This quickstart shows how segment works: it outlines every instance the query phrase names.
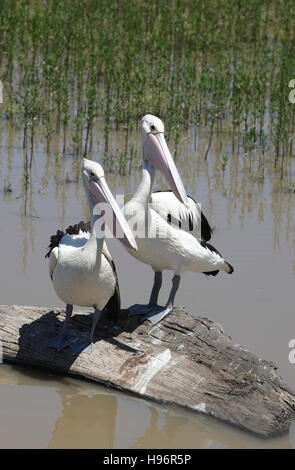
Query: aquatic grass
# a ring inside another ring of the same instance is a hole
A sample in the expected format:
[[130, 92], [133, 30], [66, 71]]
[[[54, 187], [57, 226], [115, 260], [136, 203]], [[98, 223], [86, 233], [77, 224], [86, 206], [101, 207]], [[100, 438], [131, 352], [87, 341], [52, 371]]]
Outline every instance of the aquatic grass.
[[229, 157], [228, 155], [223, 155], [221, 167], [222, 173], [224, 178], [224, 174], [228, 163]]
[[[167, 124], [170, 144], [177, 156], [182, 130], [194, 127], [196, 140], [199, 126], [208, 127], [208, 143], [202, 159], [213, 158], [210, 151], [214, 136], [227, 130], [232, 137], [232, 155], [248, 153], [250, 173], [257, 162], [262, 173], [266, 164], [265, 154], [273, 155], [274, 172], [279, 169], [281, 179], [290, 178], [289, 160], [292, 156], [295, 119], [294, 105], [288, 102], [288, 82], [294, 77], [295, 63], [295, 5], [293, 1], [255, 0], [246, 3], [232, 0], [203, 0], [175, 2], [132, 0], [116, 1], [72, 0], [44, 2], [40, 0], [2, 0], [0, 15], [1, 77], [8, 95], [4, 105], [5, 116], [23, 127], [23, 148], [30, 148], [29, 167], [33, 157], [34, 143], [37, 129], [44, 133], [48, 153], [53, 135], [61, 136], [61, 154], [72, 153], [76, 158], [99, 150], [106, 169], [112, 170], [113, 160], [110, 145], [110, 132], [125, 129], [125, 141], [121, 150], [129, 165], [124, 171], [130, 172], [135, 154], [129, 160], [134, 142], [130, 140], [131, 133], [144, 113], [149, 112], [161, 116]], [[95, 140], [94, 129], [97, 125], [103, 131], [103, 143]]]

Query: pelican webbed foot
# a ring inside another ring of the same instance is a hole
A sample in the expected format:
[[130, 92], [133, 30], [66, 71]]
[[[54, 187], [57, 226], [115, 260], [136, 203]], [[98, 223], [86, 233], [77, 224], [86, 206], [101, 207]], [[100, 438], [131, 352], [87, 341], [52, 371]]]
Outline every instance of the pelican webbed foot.
[[160, 307], [156, 309], [152, 309], [152, 311], [148, 312], [146, 316], [145, 315], [145, 319], [149, 320], [154, 326], [158, 323], [170, 313], [173, 309], [174, 304], [175, 296], [179, 287], [181, 277], [179, 276], [181, 275], [174, 275], [173, 279], [172, 280], [172, 286], [170, 294], [167, 303], [165, 307]]
[[102, 315], [102, 311], [96, 308], [95, 308], [90, 334], [87, 338], [83, 337], [79, 339], [74, 343], [71, 346], [72, 351], [77, 354], [83, 353], [90, 354], [91, 354], [94, 348], [94, 343], [93, 341], [95, 328], [98, 321], [101, 317]]
[[158, 305], [144, 304], [135, 304], [128, 308], [129, 315], [131, 316], [140, 315], [144, 315], [148, 313], [152, 310], [161, 309], [162, 307]]
[[161, 307], [158, 306], [157, 310], [153, 310], [146, 315], [144, 316], [145, 320], [149, 320], [153, 325], [155, 325], [165, 318], [173, 309], [173, 308], [172, 304], [171, 306]]
[[70, 346], [73, 353], [78, 354], [82, 353], [91, 354], [93, 351], [94, 345], [91, 338], [89, 336], [88, 338], [84, 338], [77, 341]]
[[61, 333], [58, 335], [50, 339], [47, 343], [47, 347], [51, 347], [56, 349], [60, 351], [73, 343], [77, 340], [77, 336], [72, 336], [68, 334], [68, 330], [70, 318], [72, 314], [73, 309], [73, 305], [67, 304], [66, 307], [66, 317], [63, 323]]
[[161, 321], [164, 317], [170, 313], [173, 308], [173, 306], [165, 306], [165, 307], [158, 305], [146, 305], [136, 304], [128, 308], [129, 316], [144, 315], [144, 319], [146, 319], [150, 321], [154, 325]]

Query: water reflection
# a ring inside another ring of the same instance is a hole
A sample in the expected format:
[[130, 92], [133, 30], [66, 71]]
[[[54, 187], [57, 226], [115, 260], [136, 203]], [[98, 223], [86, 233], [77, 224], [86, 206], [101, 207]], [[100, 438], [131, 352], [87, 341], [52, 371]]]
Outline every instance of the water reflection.
[[56, 421], [52, 436], [48, 445], [49, 448], [93, 448], [112, 449], [114, 444], [117, 410], [117, 398], [110, 394], [101, 394], [92, 396], [88, 393], [83, 394], [83, 389], [71, 395], [67, 394], [60, 388], [58, 392], [61, 399], [62, 407], [62, 414]]
[[293, 438], [286, 435], [275, 439], [265, 440], [254, 436], [218, 422], [205, 416], [189, 412], [180, 408], [166, 408], [162, 406], [155, 406], [142, 400], [135, 399], [122, 394], [109, 392], [99, 385], [68, 378], [60, 378], [39, 370], [25, 369], [3, 365], [0, 369], [0, 448], [102, 448], [106, 449], [121, 448], [139, 449], [144, 448], [269, 448], [291, 448]]

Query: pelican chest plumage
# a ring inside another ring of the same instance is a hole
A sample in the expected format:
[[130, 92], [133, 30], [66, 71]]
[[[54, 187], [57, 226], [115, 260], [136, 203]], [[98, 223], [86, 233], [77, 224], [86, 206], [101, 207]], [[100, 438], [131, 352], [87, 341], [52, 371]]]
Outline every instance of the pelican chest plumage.
[[[215, 276], [221, 269], [229, 274], [233, 272], [233, 268], [212, 245], [206, 243], [210, 240], [212, 231], [206, 218], [195, 201], [186, 194], [179, 174], [165, 140], [164, 133], [164, 125], [160, 119], [151, 115], [147, 115], [142, 119], [141, 128], [143, 152], [143, 171], [142, 180], [134, 196], [124, 207], [124, 215], [134, 233], [138, 249], [136, 252], [127, 248], [131, 255], [151, 266], [155, 273], [153, 286], [148, 306], [136, 304], [129, 309], [131, 314], [142, 314], [146, 312], [146, 316], [154, 325], [168, 314], [173, 307], [176, 293], [179, 287], [181, 275], [186, 271], [198, 272]], [[157, 306], [158, 296], [162, 283], [162, 270], [172, 270], [174, 274], [171, 291], [165, 307]], [[156, 170], [160, 171], [165, 177], [172, 191], [151, 193]]]
[[[105, 229], [105, 223], [113, 231], [115, 219], [116, 231], [120, 229], [122, 236], [119, 240], [133, 250], [137, 249], [134, 237], [126, 221], [105, 180], [103, 169], [100, 164], [83, 158], [82, 167], [82, 177], [88, 200], [91, 217], [91, 225], [82, 222], [76, 226], [67, 228], [66, 234], [60, 231], [52, 237], [47, 255], [49, 259], [49, 269], [54, 288], [58, 297], [66, 303], [66, 315], [61, 334], [49, 341], [48, 346], [54, 347], [59, 350], [71, 344], [73, 352], [91, 352], [93, 348], [93, 335], [97, 322], [103, 311], [115, 318], [120, 310], [120, 296], [118, 282], [115, 267], [104, 241]], [[95, 310], [90, 334], [88, 338], [77, 339], [68, 335], [68, 325], [74, 305], [84, 306], [88, 307], [93, 306]]]

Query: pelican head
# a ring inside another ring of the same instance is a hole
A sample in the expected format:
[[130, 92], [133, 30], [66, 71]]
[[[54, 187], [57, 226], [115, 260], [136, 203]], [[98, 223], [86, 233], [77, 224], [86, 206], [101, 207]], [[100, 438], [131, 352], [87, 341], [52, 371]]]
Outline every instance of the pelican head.
[[[83, 182], [88, 199], [92, 219], [93, 221], [93, 215], [94, 207], [98, 204], [104, 203], [110, 206], [111, 211], [105, 211], [104, 217], [106, 222], [113, 230], [113, 235], [116, 235], [119, 240], [129, 248], [137, 250], [137, 246], [132, 232], [106, 182], [103, 168], [99, 163], [83, 158], [81, 170]], [[122, 236], [118, 237], [118, 232], [122, 234]], [[116, 226], [116, 233], [114, 233], [114, 229]], [[114, 225], [113, 221], [117, 222]]]
[[141, 124], [141, 128], [143, 151], [143, 160], [145, 166], [149, 165], [163, 174], [176, 197], [187, 207], [189, 207], [189, 202], [181, 179], [166, 142], [164, 135], [164, 124], [158, 117], [148, 114], [143, 117]]

